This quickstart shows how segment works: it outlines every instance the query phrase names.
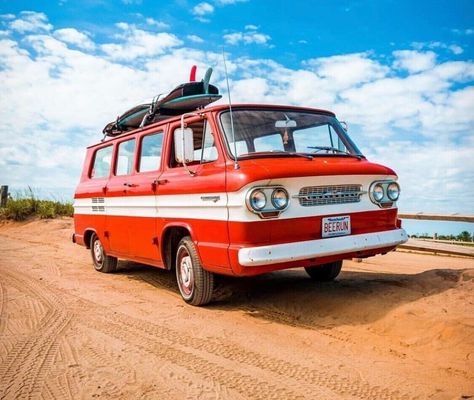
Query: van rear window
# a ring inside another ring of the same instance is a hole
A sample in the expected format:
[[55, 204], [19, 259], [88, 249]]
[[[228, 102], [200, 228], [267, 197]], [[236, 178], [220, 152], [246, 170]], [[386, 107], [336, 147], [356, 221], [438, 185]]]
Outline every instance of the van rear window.
[[99, 178], [108, 177], [110, 173], [112, 158], [112, 145], [97, 150], [95, 154], [94, 161], [90, 176], [92, 178]]

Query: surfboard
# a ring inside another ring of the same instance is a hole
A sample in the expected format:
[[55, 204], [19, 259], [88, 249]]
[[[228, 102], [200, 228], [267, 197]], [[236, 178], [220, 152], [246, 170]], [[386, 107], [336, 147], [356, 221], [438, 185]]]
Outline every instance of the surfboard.
[[103, 133], [108, 136], [116, 136], [136, 128], [139, 127], [144, 117], [150, 109], [151, 104], [142, 104], [132, 108], [128, 110], [117, 118], [116, 120], [109, 123], [103, 128]]
[[198, 82], [194, 81], [197, 66], [193, 66], [191, 70], [190, 79], [192, 81], [180, 85], [168, 93], [168, 95], [153, 103], [140, 104], [130, 109], [105, 126], [103, 130], [104, 135], [109, 136], [117, 136], [125, 132], [148, 125], [168, 117], [178, 115], [196, 110], [220, 99], [219, 91], [217, 87], [209, 83], [212, 72], [212, 67], [207, 70], [202, 81]]

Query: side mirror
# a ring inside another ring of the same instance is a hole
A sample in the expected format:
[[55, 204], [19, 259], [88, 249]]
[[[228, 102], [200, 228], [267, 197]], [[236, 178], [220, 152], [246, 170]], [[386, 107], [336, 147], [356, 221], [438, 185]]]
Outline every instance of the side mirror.
[[348, 125], [346, 121], [340, 121], [339, 120], [340, 124], [345, 131], [348, 132]]
[[177, 162], [183, 164], [194, 161], [194, 153], [193, 130], [190, 128], [179, 128], [174, 131], [174, 138], [175, 158]]

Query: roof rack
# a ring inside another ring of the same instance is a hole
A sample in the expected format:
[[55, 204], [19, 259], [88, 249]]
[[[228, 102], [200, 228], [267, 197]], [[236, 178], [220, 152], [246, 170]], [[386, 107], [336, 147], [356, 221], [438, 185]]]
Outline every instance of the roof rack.
[[103, 130], [104, 137], [115, 137], [130, 131], [162, 120], [168, 118], [196, 110], [218, 100], [222, 97], [217, 87], [209, 83], [212, 72], [212, 68], [208, 68], [204, 77], [200, 82], [195, 82], [196, 65], [191, 68], [190, 81], [182, 84], [178, 86], [162, 98], [158, 95], [154, 101], [138, 105], [130, 109], [105, 126]]

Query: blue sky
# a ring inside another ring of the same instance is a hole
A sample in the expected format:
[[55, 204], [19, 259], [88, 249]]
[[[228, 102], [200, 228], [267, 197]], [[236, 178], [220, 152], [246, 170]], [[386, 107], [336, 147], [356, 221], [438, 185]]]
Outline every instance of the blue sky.
[[98, 140], [105, 124], [130, 107], [187, 80], [190, 65], [198, 64], [198, 78], [209, 65], [215, 69], [213, 81], [225, 92], [221, 50], [224, 45], [228, 58], [233, 100], [241, 102], [285, 103], [332, 109], [349, 124], [350, 134], [369, 159], [393, 167], [399, 175], [403, 193], [399, 206], [404, 211], [454, 212], [474, 214], [474, 173], [472, 168], [474, 155], [474, 1], [294, 1], [212, 0], [204, 1], [92, 0], [12, 1], [0, 0], [0, 116], [5, 127], [0, 132], [0, 182], [19, 189], [28, 184], [45, 192], [68, 196], [73, 192], [82, 166], [85, 146]]

